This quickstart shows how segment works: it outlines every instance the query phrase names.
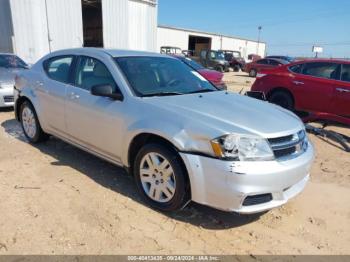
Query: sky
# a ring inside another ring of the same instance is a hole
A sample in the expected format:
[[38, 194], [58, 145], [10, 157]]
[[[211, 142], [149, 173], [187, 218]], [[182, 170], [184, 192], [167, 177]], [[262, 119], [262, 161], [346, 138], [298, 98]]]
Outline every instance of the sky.
[[313, 56], [312, 45], [322, 46], [324, 50], [321, 56], [326, 57], [350, 58], [350, 0], [238, 0], [158, 0], [159, 5], [158, 12], [158, 24], [199, 30], [242, 37], [254, 40], [258, 40], [258, 27], [262, 25], [261, 40], [267, 43], [267, 55]]

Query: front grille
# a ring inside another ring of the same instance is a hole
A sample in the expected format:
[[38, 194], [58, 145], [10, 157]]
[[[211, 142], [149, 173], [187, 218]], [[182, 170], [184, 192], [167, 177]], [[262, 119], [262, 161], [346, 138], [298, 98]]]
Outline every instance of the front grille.
[[268, 140], [273, 151], [276, 159], [280, 159], [287, 158], [296, 157], [302, 153], [306, 151], [308, 143], [307, 140], [306, 134], [304, 130], [301, 130], [301, 131], [295, 134], [290, 135], [281, 137], [273, 138], [268, 139]]
[[259, 195], [251, 196], [246, 197], [243, 203], [243, 206], [251, 206], [266, 203], [271, 201], [272, 199], [272, 194], [268, 193], [270, 194], [263, 194]]
[[4, 102], [7, 103], [14, 102], [14, 96], [4, 96]]

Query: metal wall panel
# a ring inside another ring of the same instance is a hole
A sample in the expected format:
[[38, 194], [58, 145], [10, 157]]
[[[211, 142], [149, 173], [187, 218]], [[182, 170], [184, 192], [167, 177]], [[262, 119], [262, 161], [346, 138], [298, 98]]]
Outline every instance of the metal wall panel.
[[10, 4], [14, 37], [14, 44], [13, 46], [14, 52], [26, 61], [30, 63], [34, 63], [38, 59], [49, 51], [48, 45], [47, 26], [45, 12], [45, 4], [44, 0], [10, 0]]
[[112, 48], [131, 49], [152, 51], [156, 50], [157, 18], [157, 6], [148, 2], [128, 0], [102, 0], [103, 18], [103, 24], [104, 46], [106, 48]]
[[104, 47], [107, 48], [116, 48], [127, 49], [129, 46], [128, 30], [129, 12], [128, 0], [102, 0], [103, 25], [103, 29]]
[[143, 2], [129, 0], [129, 49], [152, 51], [156, 51], [156, 47], [157, 29], [157, 9], [155, 5]]
[[51, 51], [67, 48], [81, 47], [83, 39], [81, 0], [10, 0], [11, 11], [14, 37], [14, 52], [28, 62], [33, 63]]
[[12, 29], [12, 20], [9, 0], [0, 0], [0, 52], [13, 52], [12, 43], [12, 38], [13, 34]]
[[69, 48], [83, 47], [83, 36], [82, 13], [82, 9], [81, 0], [45, 0], [47, 4], [47, 9], [49, 29], [50, 39], [50, 47], [52, 51]]

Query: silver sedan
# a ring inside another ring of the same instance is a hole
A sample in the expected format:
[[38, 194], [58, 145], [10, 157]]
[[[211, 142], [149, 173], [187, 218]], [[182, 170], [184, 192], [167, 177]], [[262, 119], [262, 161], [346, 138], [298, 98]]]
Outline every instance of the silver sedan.
[[180, 209], [191, 200], [218, 209], [243, 213], [253, 213], [265, 211], [283, 204], [303, 190], [309, 178], [309, 172], [314, 156], [313, 148], [307, 137], [303, 124], [294, 114], [274, 105], [236, 94], [218, 90], [198, 73], [177, 59], [159, 54], [144, 52], [84, 48], [54, 52], [41, 59], [29, 70], [20, 74], [16, 81], [15, 100], [15, 113], [22, 126], [27, 139], [33, 143], [43, 142], [52, 135], [117, 165], [125, 167], [134, 177], [141, 196], [152, 206], [164, 211]]
[[10, 107], [14, 105], [14, 91], [15, 77], [20, 71], [28, 68], [27, 64], [17, 56], [13, 54], [0, 53], [0, 108], [5, 107]]

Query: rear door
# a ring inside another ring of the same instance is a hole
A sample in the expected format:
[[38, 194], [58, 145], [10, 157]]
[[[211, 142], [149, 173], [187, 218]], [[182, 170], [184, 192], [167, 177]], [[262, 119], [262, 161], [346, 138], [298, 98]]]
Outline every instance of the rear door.
[[260, 59], [262, 60], [258, 60], [256, 63], [256, 68], [258, 72], [259, 72], [264, 69], [268, 69], [273, 67], [270, 64], [269, 59]]
[[332, 109], [332, 103], [335, 85], [334, 86], [335, 80], [340, 79], [340, 64], [329, 62], [310, 62], [303, 65], [301, 69], [300, 74], [295, 74], [293, 78], [291, 78], [291, 85], [298, 98], [298, 108], [301, 110], [319, 112], [326, 112], [331, 113]]
[[350, 64], [343, 64], [342, 67], [341, 72], [341, 76], [340, 81], [336, 81], [335, 85], [333, 105], [332, 104], [333, 113], [343, 116], [350, 117]]
[[66, 132], [65, 120], [64, 116], [65, 112], [65, 105], [66, 91], [67, 85], [69, 81], [73, 63], [75, 57], [70, 55], [65, 56], [60, 56], [51, 58], [44, 62], [44, 69], [47, 75], [40, 80], [35, 83], [39, 92], [40, 89], [39, 96], [41, 97], [42, 113], [45, 119], [44, 121], [46, 125], [47, 129], [54, 133], [63, 134]]

